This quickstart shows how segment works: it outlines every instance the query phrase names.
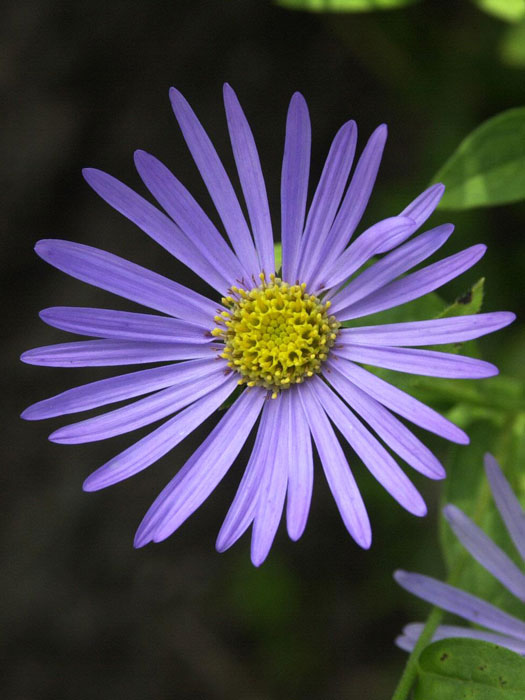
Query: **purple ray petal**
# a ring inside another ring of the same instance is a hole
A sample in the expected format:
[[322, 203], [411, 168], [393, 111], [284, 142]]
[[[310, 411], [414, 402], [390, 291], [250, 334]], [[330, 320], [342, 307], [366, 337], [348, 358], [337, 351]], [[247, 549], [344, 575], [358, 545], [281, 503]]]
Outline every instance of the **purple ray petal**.
[[518, 619], [506, 613], [489, 603], [450, 585], [424, 575], [399, 570], [394, 573], [394, 577], [398, 584], [410, 592], [428, 602], [474, 623], [504, 634], [514, 636], [525, 639], [525, 623]]
[[421, 226], [427, 220], [437, 207], [442, 197], [446, 187], [442, 183], [438, 183], [428, 188], [422, 193], [402, 211], [400, 215], [409, 217], [415, 220], [417, 227]]
[[454, 230], [453, 225], [447, 224], [426, 232], [409, 241], [370, 266], [333, 297], [332, 302], [332, 309], [337, 308], [342, 309], [366, 297], [375, 291], [380, 289], [397, 277], [426, 259], [441, 247], [446, 241]]
[[370, 547], [372, 538], [369, 519], [361, 495], [338, 440], [326, 416], [310, 386], [311, 382], [307, 382], [300, 386], [299, 394], [308, 423], [331, 491], [345, 525], [351, 535], [360, 546], [366, 549]]
[[326, 238], [321, 259], [324, 259], [324, 263], [316, 274], [316, 280], [324, 277], [326, 271], [345, 248], [359, 223], [368, 203], [375, 182], [387, 136], [387, 125], [381, 125], [371, 135], [360, 157], [339, 211], [331, 228]]
[[298, 271], [298, 277], [309, 285], [312, 271], [318, 265], [319, 255], [337, 212], [349, 174], [355, 152], [357, 136], [357, 129], [354, 121], [349, 121], [340, 128], [334, 139], [325, 163], [322, 174], [309, 210], [304, 233], [301, 243], [301, 253]]
[[289, 436], [289, 447], [290, 451], [289, 462], [287, 499], [287, 528], [289, 536], [294, 541], [299, 539], [303, 534], [306, 524], [312, 496], [313, 482], [313, 462], [311, 438], [307, 420], [298, 394], [302, 387], [290, 388], [292, 402], [291, 425]]
[[259, 490], [268, 460], [268, 452], [273, 447], [276, 427], [275, 422], [275, 401], [267, 402], [263, 406], [261, 418], [254, 445], [246, 468], [235, 496], [218, 535], [216, 543], [216, 551], [223, 552], [233, 545], [244, 533], [250, 525], [254, 518]]
[[517, 498], [504, 475], [497, 462], [491, 454], [487, 453], [484, 458], [486, 474], [490, 484], [493, 496], [499, 512], [504, 522], [508, 532], [521, 557], [525, 562], [525, 514]]
[[52, 433], [49, 437], [51, 441], [63, 444], [77, 444], [101, 440], [132, 431], [173, 414], [227, 381], [224, 371], [219, 367], [214, 373], [179, 385], [166, 388], [135, 402], [95, 417], [89, 418], [63, 427]]
[[350, 410], [328, 387], [319, 377], [315, 376], [309, 382], [323, 408], [371, 473], [379, 482], [403, 507], [414, 515], [423, 516], [427, 511], [426, 506], [420, 494], [405, 474], [386, 450], [361, 423]]
[[503, 328], [515, 320], [515, 314], [508, 312], [495, 312], [488, 313], [422, 321], [389, 324], [342, 329], [337, 340], [343, 345], [351, 344], [390, 346], [411, 346], [444, 344], [468, 341]]
[[[213, 339], [210, 333], [202, 326], [169, 317], [165, 317], [139, 313], [84, 307], [51, 307], [40, 312], [41, 319], [49, 325], [72, 333], [103, 338], [152, 342], [185, 343], [208, 343]], [[209, 328], [214, 327], [215, 323], [212, 318]]]
[[260, 566], [266, 559], [276, 534], [282, 514], [286, 493], [288, 474], [290, 468], [289, 459], [289, 438], [291, 426], [291, 388], [283, 392], [272, 402], [275, 406], [274, 410], [275, 420], [273, 435], [270, 436], [271, 442], [267, 447], [268, 451], [266, 466], [260, 482], [255, 515], [253, 523], [251, 547], [251, 561], [256, 566]]
[[251, 129], [235, 93], [226, 82], [223, 92], [229, 132], [236, 164], [253, 231], [261, 269], [268, 275], [275, 272], [272, 228], [267, 195], [259, 157]]
[[[432, 638], [432, 642], [450, 638], [464, 638], [477, 639], [501, 646], [505, 647], [520, 654], [525, 654], [525, 641], [521, 641], [507, 636], [470, 628], [452, 625], [439, 625]], [[403, 628], [403, 636], [396, 638], [396, 645], [407, 651], [411, 651], [414, 647], [424, 627], [424, 623], [410, 623]]]
[[512, 593], [523, 602], [525, 602], [525, 576], [511, 559], [469, 518], [459, 509], [452, 505], [447, 505], [443, 510], [444, 515], [458, 539], [474, 558]]
[[348, 320], [391, 308], [421, 297], [437, 289], [464, 272], [475, 264], [485, 254], [486, 246], [482, 244], [478, 244], [430, 265], [393, 282], [352, 305], [342, 310], [339, 302], [333, 305], [332, 310], [342, 320]]
[[188, 343], [181, 344], [140, 342], [120, 340], [109, 340], [103, 339], [56, 344], [33, 349], [22, 354], [20, 359], [26, 363], [35, 365], [64, 367], [105, 366], [123, 365], [214, 357], [224, 347], [219, 344], [200, 344]]
[[251, 234], [228, 176], [208, 136], [188, 103], [178, 90], [171, 88], [170, 93], [171, 104], [185, 140], [219, 214], [237, 255], [249, 273], [257, 277], [260, 271], [258, 260]]
[[436, 479], [441, 479], [445, 477], [445, 470], [439, 461], [425, 445], [402, 423], [377, 401], [359, 388], [338, 371], [338, 363], [328, 361], [323, 374], [327, 380], [350, 406], [354, 410], [363, 418], [385, 443], [412, 467], [429, 478]]
[[217, 273], [215, 266], [205, 259], [193, 243], [176, 224], [146, 200], [120, 181], [108, 174], [99, 170], [91, 168], [84, 168], [83, 174], [86, 181], [107, 203], [139, 227], [148, 235], [166, 250], [195, 272], [203, 279], [220, 292], [224, 293], [229, 285], [225, 279]]
[[48, 263], [75, 278], [155, 310], [196, 323], [204, 323], [206, 328], [217, 313], [217, 304], [203, 296], [175, 282], [135, 264], [102, 250], [79, 244], [61, 240], [46, 239], [38, 242], [35, 247], [37, 254]]
[[[386, 407], [417, 425], [446, 439], [461, 444], [469, 444], [469, 438], [461, 429], [432, 409], [403, 391], [359, 366], [340, 358], [334, 365], [342, 374], [373, 398]], [[338, 358], [332, 352], [331, 357]]]
[[455, 354], [421, 349], [403, 348], [393, 348], [382, 346], [346, 345], [337, 348], [338, 355], [349, 360], [389, 369], [414, 374], [450, 378], [481, 378], [493, 376], [498, 374], [498, 368], [493, 364], [477, 359]]
[[210, 374], [215, 371], [217, 363], [216, 358], [195, 360], [133, 372], [92, 382], [63, 392], [55, 396], [38, 402], [28, 407], [20, 416], [27, 420], [37, 420], [79, 412], [138, 396]]
[[155, 198], [168, 214], [184, 232], [207, 262], [216, 269], [226, 283], [226, 288], [230, 286], [233, 280], [247, 276], [247, 272], [214, 225], [189, 192], [171, 172], [168, 168], [153, 156], [143, 151], [139, 150], [134, 153], [134, 159], [137, 170], [144, 183]]
[[303, 230], [307, 196], [310, 161], [311, 137], [311, 128], [307, 105], [302, 95], [296, 91], [292, 97], [289, 107], [286, 125], [286, 134], [281, 179], [281, 228], [282, 250], [282, 279], [292, 284], [296, 282], [299, 259], [301, 238]]
[[257, 388], [244, 391], [205, 440], [159, 495], [146, 514], [136, 533], [135, 546], [140, 547], [151, 541], [159, 542], [168, 537], [202, 504], [222, 479], [237, 456], [257, 419], [265, 400], [266, 392]]
[[316, 285], [315, 289], [336, 288], [353, 274], [372, 257], [377, 254], [385, 252], [402, 243], [414, 230], [414, 221], [406, 217], [390, 217], [375, 224], [364, 232], [346, 249], [326, 272], [326, 277]]
[[122, 452], [95, 471], [85, 480], [83, 487], [85, 491], [95, 491], [109, 486], [124, 480], [142, 471], [158, 460], [178, 444], [210, 416], [224, 402], [237, 386], [237, 379], [233, 376], [229, 376], [223, 383], [189, 406], [155, 430]]

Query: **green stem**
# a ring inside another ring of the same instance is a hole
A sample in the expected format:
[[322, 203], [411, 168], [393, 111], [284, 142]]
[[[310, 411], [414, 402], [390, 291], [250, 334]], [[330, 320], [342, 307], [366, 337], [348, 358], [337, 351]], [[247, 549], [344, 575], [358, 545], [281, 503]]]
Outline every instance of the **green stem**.
[[423, 629], [409, 657], [402, 675], [392, 697], [392, 700], [405, 700], [408, 698], [416, 677], [419, 657], [424, 648], [430, 643], [434, 633], [441, 621], [444, 612], [439, 608], [434, 607], [431, 612]]

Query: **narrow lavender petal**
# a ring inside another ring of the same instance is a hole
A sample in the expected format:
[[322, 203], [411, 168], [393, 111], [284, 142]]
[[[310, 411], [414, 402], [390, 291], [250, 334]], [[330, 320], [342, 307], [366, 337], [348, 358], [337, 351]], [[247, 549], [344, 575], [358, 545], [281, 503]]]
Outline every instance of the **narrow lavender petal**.
[[290, 391], [292, 404], [291, 425], [289, 435], [289, 463], [286, 519], [289, 537], [295, 541], [301, 537], [305, 529], [312, 496], [313, 484], [313, 459], [311, 438], [307, 420], [303, 410], [299, 395], [300, 387], [292, 387]]
[[[333, 364], [345, 377], [354, 383], [366, 393], [383, 405], [415, 424], [448, 440], [461, 444], [469, 444], [469, 439], [465, 432], [448, 420], [432, 409], [408, 394], [359, 366], [340, 358]], [[337, 358], [332, 352], [332, 357]]]
[[375, 224], [364, 232], [344, 251], [327, 271], [324, 279], [315, 285], [315, 289], [330, 288], [336, 288], [353, 274], [373, 256], [391, 249], [404, 241], [414, 230], [414, 221], [406, 217], [390, 217]]
[[230, 137], [235, 160], [252, 227], [261, 269], [268, 275], [275, 272], [272, 228], [267, 195], [259, 157], [251, 129], [235, 93], [227, 83], [224, 86], [224, 99]]
[[490, 484], [493, 496], [499, 512], [504, 522], [508, 532], [516, 548], [525, 562], [525, 514], [517, 498], [504, 475], [497, 462], [491, 454], [487, 453], [484, 458], [486, 474]]
[[360, 157], [339, 211], [325, 241], [322, 254], [319, 258], [325, 262], [316, 272], [316, 279], [321, 279], [349, 242], [363, 215], [372, 192], [382, 156], [387, 136], [387, 125], [380, 125], [371, 135]]
[[357, 129], [354, 121], [349, 121], [340, 128], [333, 141], [328, 155], [309, 211], [301, 244], [301, 257], [298, 272], [298, 277], [309, 285], [312, 271], [318, 262], [320, 252], [333, 222], [344, 191], [354, 156], [357, 137]]
[[503, 328], [515, 320], [515, 314], [508, 312], [487, 313], [421, 321], [349, 328], [342, 329], [338, 338], [338, 342], [344, 345], [349, 344], [375, 345], [386, 346], [411, 346], [444, 344], [468, 341]]
[[337, 363], [327, 361], [326, 369], [323, 373], [327, 380], [350, 406], [354, 410], [363, 418], [385, 443], [413, 468], [431, 479], [441, 479], [445, 477], [445, 470], [439, 461], [425, 445], [402, 423], [377, 401], [360, 389], [339, 372]]
[[498, 546], [459, 509], [452, 505], [447, 505], [443, 510], [444, 515], [458, 539], [474, 558], [488, 571], [496, 578], [514, 595], [523, 602], [525, 602], [525, 575], [505, 553], [502, 549]]
[[366, 549], [370, 548], [372, 537], [370, 523], [361, 495], [335, 433], [308, 382], [300, 386], [299, 396], [331, 491], [345, 525], [351, 535], [360, 546]]
[[251, 234], [228, 176], [208, 136], [188, 103], [178, 90], [170, 88], [170, 96], [172, 107], [188, 147], [203, 179], [224, 225], [229, 238], [237, 255], [250, 275], [256, 276], [261, 272]]
[[328, 387], [319, 377], [315, 376], [310, 383], [323, 408], [371, 473], [379, 482], [403, 507], [414, 515], [423, 516], [427, 511], [424, 501], [417, 490], [395, 461], [386, 450], [362, 424], [351, 411]]
[[332, 309], [337, 308], [342, 309], [380, 289], [400, 275], [426, 259], [441, 247], [453, 232], [454, 226], [447, 224], [426, 232], [401, 246], [377, 262], [373, 264], [361, 273], [344, 288], [334, 296]]
[[217, 537], [216, 546], [217, 551], [223, 552], [233, 545], [244, 533], [252, 522], [255, 514], [258, 494], [268, 460], [268, 450], [272, 449], [276, 427], [275, 418], [274, 402], [266, 402], [263, 407], [260, 421], [253, 449], [236, 494]]
[[192, 360], [171, 365], [142, 370], [100, 380], [70, 389], [50, 398], [38, 402], [30, 406], [22, 413], [21, 417], [27, 420], [37, 420], [84, 411], [138, 396], [210, 374], [215, 370], [217, 363], [216, 358]]
[[[501, 646], [523, 655], [525, 654], [525, 642], [515, 638], [471, 628], [452, 625], [440, 625], [436, 630], [431, 641], [437, 641], [450, 638], [464, 638], [477, 639]], [[424, 623], [410, 623], [404, 627], [402, 636], [398, 637], [395, 641], [398, 646], [406, 651], [412, 651], [424, 627]]]
[[270, 437], [271, 441], [267, 448], [269, 453], [266, 466], [260, 484], [255, 515], [253, 523], [251, 547], [251, 561], [256, 566], [260, 566], [268, 555], [280, 522], [284, 505], [289, 469], [289, 439], [291, 424], [291, 395], [289, 390], [283, 392], [272, 402], [274, 406], [275, 420], [274, 432]]
[[[73, 333], [101, 338], [155, 342], [182, 343], [208, 343], [213, 339], [209, 331], [202, 326], [190, 323], [188, 321], [154, 315], [85, 307], [51, 307], [40, 312], [40, 318], [49, 325]], [[212, 318], [209, 328], [215, 325]]]
[[106, 439], [135, 430], [172, 414], [200, 398], [226, 381], [226, 375], [222, 369], [218, 368], [214, 373], [176, 386], [171, 386], [132, 403], [97, 416], [80, 421], [63, 427], [53, 432], [49, 437], [51, 441], [63, 444], [76, 444], [96, 441]]
[[146, 514], [136, 533], [135, 546], [140, 547], [151, 541], [159, 542], [168, 537], [202, 504], [222, 479], [237, 456], [257, 419], [265, 400], [266, 392], [258, 389], [244, 391], [201, 445], [159, 495]]
[[51, 345], [33, 349], [23, 353], [20, 359], [27, 364], [62, 367], [109, 366], [150, 363], [164, 361], [185, 360], [199, 358], [209, 358], [215, 356], [223, 346], [218, 344], [173, 343], [156, 343], [101, 339]]
[[437, 289], [464, 272], [475, 264], [482, 257], [486, 250], [486, 245], [480, 244], [471, 247], [410, 274], [385, 286], [349, 307], [341, 309], [340, 301], [331, 308], [333, 313], [337, 312], [338, 318], [345, 320], [360, 317], [397, 306], [421, 297]]
[[85, 491], [96, 491], [127, 479], [145, 469], [165, 455], [209, 417], [228, 397], [234, 390], [238, 383], [234, 376], [229, 376], [223, 383], [189, 406], [155, 430], [110, 460], [94, 472], [85, 480], [83, 487]]
[[177, 225], [154, 206], [123, 183], [105, 172], [91, 168], [84, 168], [83, 174], [86, 181], [107, 203], [139, 227], [157, 243], [191, 269], [214, 288], [224, 293], [228, 286], [223, 277], [217, 273], [215, 266], [210, 264], [202, 255], [193, 243]]
[[45, 239], [38, 242], [35, 247], [37, 254], [48, 263], [75, 278], [155, 310], [196, 323], [204, 323], [206, 328], [217, 312], [217, 304], [192, 290], [144, 268], [105, 251], [80, 244], [61, 240]]
[[418, 227], [422, 225], [427, 220], [437, 207], [445, 191], [445, 185], [438, 183], [428, 188], [422, 193], [402, 211], [400, 215], [409, 217], [415, 220]]
[[394, 577], [398, 584], [410, 592], [428, 602], [474, 623], [504, 634], [514, 636], [525, 639], [525, 623], [499, 609], [491, 604], [461, 590], [430, 577], [419, 574], [399, 570], [394, 573]]
[[389, 369], [414, 374], [450, 378], [481, 378], [493, 376], [498, 374], [498, 368], [494, 365], [485, 361], [456, 354], [420, 349], [378, 346], [352, 345], [347, 344], [337, 349], [338, 355], [349, 360]]
[[296, 281], [298, 268], [301, 238], [303, 230], [308, 188], [311, 142], [311, 128], [307, 105], [302, 95], [296, 91], [292, 97], [287, 115], [285, 143], [281, 179], [281, 228], [282, 250], [282, 279], [292, 284]]
[[180, 182], [166, 166], [153, 156], [139, 149], [134, 155], [135, 166], [144, 183], [158, 202], [192, 242], [199, 252], [208, 263], [216, 269], [226, 283], [225, 288], [229, 286], [233, 280], [247, 276], [247, 272], [214, 225], [186, 188]]

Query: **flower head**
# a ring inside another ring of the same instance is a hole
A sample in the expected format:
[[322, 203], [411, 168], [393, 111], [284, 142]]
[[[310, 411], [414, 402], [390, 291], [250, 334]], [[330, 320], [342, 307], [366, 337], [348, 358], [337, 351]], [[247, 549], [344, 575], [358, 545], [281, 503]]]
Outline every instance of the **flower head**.
[[[484, 640], [506, 647], [525, 656], [525, 621], [520, 620], [489, 603], [471, 594], [427, 576], [398, 570], [393, 576], [402, 587], [421, 598], [437, 606], [485, 629], [440, 624], [434, 635], [434, 640], [452, 637], [465, 637]], [[480, 529], [457, 507], [448, 504], [443, 512], [455, 534], [469, 553], [513, 595], [525, 603], [525, 573]], [[495, 503], [508, 532], [523, 562], [525, 563], [525, 513], [493, 456], [488, 453], [485, 457], [485, 467]], [[424, 626], [420, 623], [412, 623], [403, 628], [403, 634], [395, 641], [402, 649], [412, 650]]]
[[[300, 537], [306, 524], [313, 484], [312, 437], [345, 526], [360, 546], [370, 547], [371, 529], [366, 509], [332, 424], [336, 426], [374, 476], [404, 508], [419, 516], [427, 512], [422, 498], [382, 442], [419, 472], [437, 480], [445, 475], [442, 465], [394, 414], [458, 444], [469, 442], [463, 431], [431, 409], [358, 365], [364, 363], [400, 371], [442, 377], [486, 377], [498, 372], [492, 364], [468, 357], [413, 348], [472, 339], [503, 327], [514, 319], [511, 313], [494, 313], [418, 322], [343, 328], [341, 324], [421, 297], [465, 271], [481, 258], [486, 247], [477, 245], [402, 277], [438, 250], [452, 233], [452, 225], [441, 225], [407, 241], [435, 210], [444, 189], [440, 184], [429, 188], [399, 214], [371, 226], [350, 244], [372, 191], [386, 138], [386, 126], [374, 130], [346, 188], [356, 148], [357, 128], [351, 120], [337, 132], [307, 213], [310, 148], [310, 123], [306, 103], [298, 92], [292, 97], [287, 118], [281, 186], [282, 271], [276, 270], [271, 219], [260, 162], [251, 130], [233, 90], [226, 84], [224, 96], [229, 133], [249, 220], [248, 224], [228, 176], [208, 136], [186, 100], [174, 89], [169, 93], [176, 118], [221, 219], [229, 244], [177, 178], [154, 157], [140, 150], [134, 156], [139, 175], [164, 212], [111, 176], [95, 169], [84, 170], [85, 178], [98, 194], [204, 280], [213, 290], [210, 298], [115, 255], [83, 245], [60, 240], [40, 240], [35, 249], [43, 259], [69, 275], [158, 312], [149, 314], [105, 309], [58, 307], [40, 313], [46, 324], [96, 339], [38, 348], [25, 353], [21, 359], [32, 364], [58, 366], [126, 365], [163, 362], [167, 364], [93, 382], [32, 405], [22, 415], [29, 420], [64, 415], [141, 397], [132, 403], [56, 430], [49, 438], [58, 443], [79, 443], [108, 438], [168, 418], [160, 426], [95, 471], [83, 486], [94, 491], [132, 476], [162, 457], [222, 406], [240, 385], [241, 391], [208, 436], [154, 502], [137, 531], [135, 546], [165, 539], [195, 511], [217, 486], [255, 428], [255, 443], [238, 490], [217, 539], [220, 552], [231, 546], [253, 522], [252, 559], [258, 566], [268, 554], [286, 502], [287, 529], [292, 540]], [[358, 270], [374, 256], [384, 256], [358, 275]]]

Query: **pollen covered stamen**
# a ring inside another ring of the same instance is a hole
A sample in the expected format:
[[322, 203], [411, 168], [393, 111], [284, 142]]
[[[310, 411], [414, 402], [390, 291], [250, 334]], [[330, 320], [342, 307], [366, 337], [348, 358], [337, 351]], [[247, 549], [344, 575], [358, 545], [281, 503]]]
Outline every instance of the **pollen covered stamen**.
[[273, 397], [280, 390], [301, 382], [318, 372], [336, 338], [340, 324], [335, 317], [328, 315], [329, 301], [324, 303], [316, 297], [305, 292], [306, 284], [290, 285], [271, 274], [269, 284], [261, 274], [261, 285], [249, 291], [235, 287], [230, 288], [232, 295], [221, 299], [229, 311], [223, 311], [214, 319], [219, 326], [212, 331], [213, 335], [224, 340], [225, 348], [222, 354], [229, 366], [241, 375], [239, 383], [262, 386], [272, 391]]

